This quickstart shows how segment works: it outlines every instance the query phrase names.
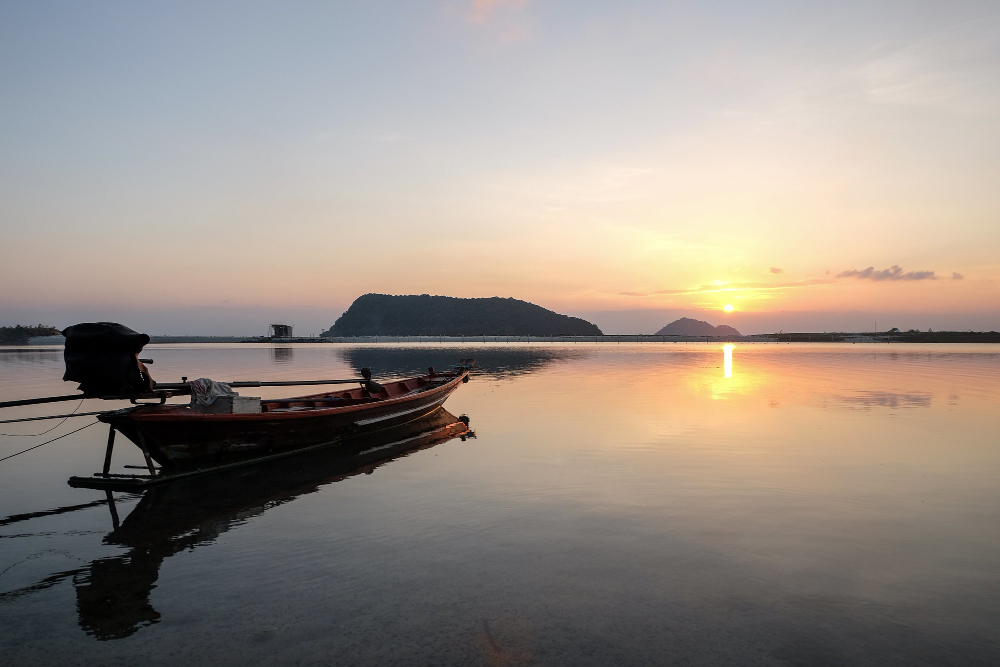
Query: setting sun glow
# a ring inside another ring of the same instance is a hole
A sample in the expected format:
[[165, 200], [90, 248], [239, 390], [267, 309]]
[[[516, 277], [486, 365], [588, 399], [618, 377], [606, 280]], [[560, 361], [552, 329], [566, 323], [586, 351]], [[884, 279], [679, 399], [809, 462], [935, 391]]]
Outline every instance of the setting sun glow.
[[734, 310], [734, 306], [731, 304], [728, 304], [724, 305], [723, 310], [727, 312], [731, 312]]

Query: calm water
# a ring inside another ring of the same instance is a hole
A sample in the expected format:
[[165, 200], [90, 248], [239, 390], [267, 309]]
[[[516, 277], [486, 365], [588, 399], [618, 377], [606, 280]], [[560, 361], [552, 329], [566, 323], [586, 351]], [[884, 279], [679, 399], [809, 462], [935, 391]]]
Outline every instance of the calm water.
[[[475, 355], [483, 369], [445, 404], [453, 414], [468, 413], [477, 439], [453, 439], [359, 472], [327, 455], [286, 463], [269, 473], [230, 475], [146, 495], [113, 494], [121, 526], [115, 531], [105, 492], [68, 488], [66, 478], [99, 470], [107, 431], [101, 424], [0, 464], [0, 655], [6, 665], [263, 664], [434, 665], [1000, 665], [1000, 348], [988, 346], [830, 345], [735, 345], [728, 357], [720, 346], [700, 344], [544, 344], [532, 346], [290, 347], [173, 345], [146, 347], [157, 380], [202, 376], [223, 380], [353, 376], [366, 365], [381, 379]], [[66, 393], [59, 349], [0, 349], [0, 398]], [[0, 437], [1, 457], [90, 422], [79, 417], [44, 436]], [[140, 464], [138, 450], [120, 440], [114, 464]], [[1, 426], [5, 433], [32, 434], [52, 426], [44, 422]], [[5, 417], [52, 413], [44, 407], [3, 411]], [[87, 401], [80, 411], [107, 407]]]

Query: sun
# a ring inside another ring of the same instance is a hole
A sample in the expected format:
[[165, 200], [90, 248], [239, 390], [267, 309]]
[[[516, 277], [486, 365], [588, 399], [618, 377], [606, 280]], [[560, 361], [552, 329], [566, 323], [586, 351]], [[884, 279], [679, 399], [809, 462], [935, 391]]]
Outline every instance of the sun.
[[728, 304], [724, 305], [723, 310], [727, 312], [731, 312], [734, 310], [734, 306], [731, 304]]

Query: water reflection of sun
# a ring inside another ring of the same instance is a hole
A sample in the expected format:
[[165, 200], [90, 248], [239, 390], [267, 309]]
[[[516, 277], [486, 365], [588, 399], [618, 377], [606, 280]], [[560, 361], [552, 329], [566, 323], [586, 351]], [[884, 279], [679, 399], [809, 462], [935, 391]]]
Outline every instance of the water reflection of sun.
[[700, 372], [689, 377], [687, 383], [695, 394], [707, 395], [714, 400], [722, 400], [740, 396], [748, 396], [758, 393], [767, 383], [767, 375], [751, 366], [741, 366], [739, 362], [740, 346], [732, 344], [721, 345], [722, 361], [721, 367], [714, 365], [704, 369]]

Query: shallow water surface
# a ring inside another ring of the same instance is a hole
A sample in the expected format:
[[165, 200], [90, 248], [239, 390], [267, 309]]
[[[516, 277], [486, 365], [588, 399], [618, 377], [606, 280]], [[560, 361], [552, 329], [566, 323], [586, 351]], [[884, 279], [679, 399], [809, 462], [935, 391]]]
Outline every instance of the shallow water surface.
[[[1000, 347], [966, 345], [714, 344], [350, 345], [148, 345], [154, 378], [289, 379], [354, 376], [365, 365], [380, 379], [444, 367], [463, 356], [479, 358], [479, 372], [445, 404], [450, 413], [468, 415], [477, 438], [439, 438], [372, 464], [330, 452], [130, 495], [69, 488], [65, 479], [101, 469], [107, 428], [96, 425], [0, 464], [0, 654], [5, 664], [116, 664], [583, 665], [1000, 665]], [[58, 348], [0, 348], [0, 399], [68, 392]], [[82, 416], [35, 437], [55, 423], [0, 424], [0, 458], [92, 422]], [[3, 418], [98, 409], [107, 405], [86, 401], [3, 411]], [[142, 464], [138, 450], [120, 439], [114, 466]], [[267, 389], [264, 397], [278, 397], [289, 390]]]

